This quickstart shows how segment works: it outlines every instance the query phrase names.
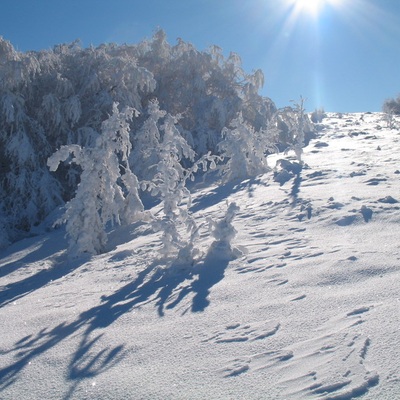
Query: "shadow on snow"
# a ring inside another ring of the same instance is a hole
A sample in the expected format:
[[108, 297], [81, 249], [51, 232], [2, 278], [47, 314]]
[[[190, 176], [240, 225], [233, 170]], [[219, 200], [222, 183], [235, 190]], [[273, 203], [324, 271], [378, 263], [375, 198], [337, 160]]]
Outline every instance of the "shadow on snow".
[[[139, 273], [135, 280], [120, 288], [111, 295], [102, 297], [100, 304], [82, 313], [73, 322], [64, 322], [52, 328], [46, 328], [34, 335], [29, 335], [21, 339], [9, 350], [0, 350], [0, 355], [13, 354], [15, 361], [9, 365], [0, 369], [0, 390], [12, 385], [18, 378], [21, 371], [35, 358], [52, 349], [64, 340], [77, 335], [78, 331], [82, 330], [78, 347], [69, 362], [67, 379], [73, 383], [64, 399], [70, 398], [82, 379], [91, 378], [112, 368], [123, 359], [127, 351], [122, 344], [112, 347], [108, 346], [101, 348], [101, 338], [105, 334], [104, 329], [116, 321], [119, 317], [135, 308], [140, 307], [144, 304], [154, 302], [160, 317], [164, 316], [165, 308], [171, 309], [177, 306], [183, 299], [192, 294], [191, 312], [203, 312], [209, 304], [208, 296], [212, 287], [224, 278], [226, 268], [232, 258], [226, 255], [226, 249], [218, 242], [214, 242], [204, 259], [194, 266], [179, 270], [180, 266], [172, 264], [168, 269], [159, 268], [156, 261]], [[66, 272], [69, 267], [65, 268], [61, 275]], [[32, 290], [39, 285], [32, 285]], [[48, 280], [49, 276], [41, 282]], [[54, 271], [52, 276], [54, 280]]]
[[247, 188], [248, 194], [252, 198], [255, 185], [260, 185], [269, 186], [264, 180], [262, 176], [255, 178], [251, 178], [244, 180], [239, 180], [231, 181], [219, 186], [212, 190], [208, 190], [207, 194], [193, 200], [193, 204], [189, 211], [194, 213], [201, 210], [208, 208], [220, 203], [226, 199], [231, 195], [235, 193], [243, 190]]
[[[0, 308], [21, 298], [72, 272], [82, 264], [82, 259], [78, 261], [71, 261], [63, 250], [65, 250], [66, 243], [63, 237], [66, 232], [62, 229], [41, 239], [37, 237], [22, 240], [9, 247], [2, 253], [3, 259], [7, 260], [7, 258], [13, 255], [9, 262], [0, 266], [0, 278], [22, 269], [27, 265], [39, 262], [44, 265], [43, 261], [49, 259], [51, 267], [41, 269], [36, 273], [18, 281], [7, 284], [0, 294]], [[32, 242], [31, 246], [27, 246], [28, 242]], [[57, 252], [62, 252], [58, 256]], [[18, 259], [18, 254], [22, 255]]]

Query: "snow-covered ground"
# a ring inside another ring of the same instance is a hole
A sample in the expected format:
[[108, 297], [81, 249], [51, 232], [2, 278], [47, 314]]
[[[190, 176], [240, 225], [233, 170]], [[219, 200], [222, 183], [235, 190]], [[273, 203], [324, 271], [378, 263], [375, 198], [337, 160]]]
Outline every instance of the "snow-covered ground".
[[[0, 253], [0, 355], [0, 399], [354, 399], [400, 399], [400, 143], [399, 130], [387, 130], [380, 114], [330, 114], [322, 123], [325, 127], [303, 152], [304, 168], [281, 186], [272, 172], [245, 182], [199, 189], [194, 195], [192, 210], [199, 223], [211, 215], [215, 220], [224, 216], [229, 201], [241, 206], [233, 224], [238, 232], [232, 243], [243, 255], [231, 260], [209, 251], [212, 241], [204, 224], [197, 244], [202, 252], [194, 265], [184, 268], [160, 257], [159, 236], [143, 225], [120, 229], [111, 234], [108, 253], [88, 259], [70, 261], [66, 254], [66, 243], [62, 229], [18, 242]], [[290, 156], [278, 155], [269, 158], [271, 167], [281, 157], [293, 162]]]

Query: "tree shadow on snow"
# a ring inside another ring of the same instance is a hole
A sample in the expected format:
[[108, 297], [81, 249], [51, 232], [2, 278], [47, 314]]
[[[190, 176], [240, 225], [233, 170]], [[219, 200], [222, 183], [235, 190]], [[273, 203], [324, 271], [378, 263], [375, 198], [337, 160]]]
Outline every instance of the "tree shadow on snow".
[[35, 335], [29, 335], [21, 339], [15, 343], [13, 348], [9, 350], [1, 350], [0, 355], [13, 354], [16, 361], [9, 365], [0, 369], [0, 391], [11, 385], [18, 379], [19, 375], [26, 366], [30, 364], [33, 359], [49, 351], [64, 340], [76, 335], [80, 329], [84, 328], [78, 348], [72, 356], [68, 366], [68, 374], [67, 379], [73, 383], [64, 399], [68, 399], [72, 394], [82, 379], [91, 378], [115, 366], [124, 356], [124, 345], [119, 345], [112, 348], [108, 346], [101, 348], [100, 340], [104, 333], [91, 334], [96, 329], [95, 320], [95, 314], [92, 312], [82, 314], [74, 321], [69, 323], [65, 322], [52, 328], [47, 328], [43, 329]]
[[[93, 377], [117, 364], [123, 357], [125, 352], [123, 344], [111, 348], [107, 346], [102, 348], [100, 341], [104, 333], [93, 332], [102, 325], [98, 323], [99, 307], [95, 307], [79, 315], [73, 322], [64, 322], [53, 327], [41, 329], [38, 333], [26, 336], [17, 341], [11, 349], [0, 348], [0, 356], [10, 355], [14, 356], [14, 361], [0, 369], [0, 392], [7, 387], [11, 386], [18, 378], [23, 369], [35, 358], [46, 353], [65, 340], [78, 334], [78, 331], [82, 330], [80, 342], [76, 351], [72, 356], [68, 366], [68, 378], [73, 384], [64, 399], [69, 399], [76, 387], [82, 379]], [[0, 307], [4, 306], [23, 297], [28, 294], [45, 286], [49, 283], [69, 274], [82, 265], [89, 256], [73, 260], [68, 259], [67, 253], [63, 251], [60, 255], [56, 254], [65, 248], [65, 241], [60, 239], [60, 234], [57, 233], [43, 239], [34, 238], [26, 239], [22, 244], [12, 245], [12, 252], [16, 254], [21, 253], [21, 257], [17, 261], [17, 266], [12, 266], [11, 262], [4, 265], [3, 276], [23, 267], [27, 264], [41, 261], [47, 258], [51, 258], [51, 267], [40, 271], [21, 280], [8, 284], [0, 294]], [[32, 241], [31, 245], [27, 247], [26, 240]], [[12, 260], [16, 260], [15, 255]]]
[[[101, 343], [101, 339], [105, 333], [98, 330], [107, 327], [127, 310], [123, 305], [119, 306], [110, 301], [92, 308], [82, 313], [72, 322], [64, 322], [52, 328], [45, 328], [34, 335], [29, 335], [17, 341], [10, 350], [0, 350], [0, 355], [13, 354], [15, 361], [9, 365], [0, 369], [0, 391], [13, 384], [18, 378], [23, 369], [35, 358], [46, 353], [65, 340], [79, 335], [80, 339], [78, 347], [71, 357], [68, 366], [67, 380], [73, 382], [64, 398], [65, 400], [70, 398], [81, 380], [93, 377], [113, 367], [123, 359], [126, 351], [124, 345], [119, 345], [112, 347]], [[112, 315], [107, 315], [108, 311]]]
[[[36, 290], [40, 289], [48, 284], [69, 274], [82, 265], [83, 259], [69, 260], [66, 252], [58, 253], [66, 248], [66, 243], [63, 237], [65, 232], [61, 231], [48, 236], [42, 239], [34, 238], [26, 239], [10, 247], [4, 254], [6, 259], [8, 253], [12, 254], [16, 254], [9, 263], [3, 265], [0, 269], [0, 278], [17, 271], [19, 269], [22, 271], [25, 266], [29, 264], [40, 263], [42, 268], [32, 275], [25, 277], [25, 273], [19, 275], [22, 279], [8, 284], [0, 293], [0, 308], [21, 298]], [[50, 268], [43, 267], [45, 259], [52, 259], [49, 263]], [[32, 240], [32, 245], [27, 247], [26, 240]], [[17, 259], [19, 251], [23, 254], [21, 258]]]
[[[171, 309], [178, 305], [186, 296], [192, 293], [193, 295], [191, 309], [192, 312], [203, 312], [210, 303], [208, 297], [212, 288], [224, 278], [225, 272], [231, 258], [220, 256], [224, 252], [218, 253], [218, 244], [212, 247], [206, 256], [204, 260], [195, 267], [191, 275], [193, 277], [197, 277], [192, 282], [179, 290], [175, 300], [169, 303], [166, 307], [167, 309]], [[160, 292], [158, 297], [159, 313], [161, 316], [162, 307], [169, 299], [173, 295], [174, 287], [171, 286]]]
[[10, 283], [0, 294], [0, 308], [19, 299], [38, 289], [42, 288], [51, 282], [59, 279], [69, 274], [79, 267], [83, 263], [79, 262], [63, 262], [61, 257], [58, 262], [50, 268], [41, 270], [35, 274], [16, 282]]
[[208, 296], [212, 287], [223, 279], [226, 268], [232, 258], [226, 257], [226, 250], [218, 248], [219, 242], [214, 242], [204, 260], [193, 266], [184, 266], [173, 263], [166, 269], [156, 267], [156, 263], [151, 265], [140, 273], [136, 280], [127, 284], [111, 295], [102, 297], [103, 302], [96, 310], [97, 326], [108, 326], [123, 314], [150, 302], [154, 302], [160, 317], [165, 316], [165, 308], [170, 309], [175, 308], [188, 294], [193, 294], [192, 307], [192, 312], [204, 311], [209, 304]]
[[302, 182], [301, 171], [295, 175], [295, 176], [291, 190], [290, 194], [292, 207], [293, 206], [295, 206], [298, 200], [298, 196], [300, 191], [300, 187]]
[[252, 178], [241, 181], [232, 181], [218, 187], [212, 190], [209, 190], [205, 195], [193, 200], [193, 204], [190, 211], [194, 213], [196, 212], [215, 205], [220, 203], [224, 200], [228, 198], [228, 196], [232, 194], [243, 190], [247, 188], [250, 198], [254, 190], [254, 185], [261, 185], [268, 186], [268, 184], [260, 177], [256, 178]]
[[0, 267], [0, 278], [16, 272], [19, 268], [23, 268], [25, 265], [41, 261], [52, 256], [65, 248], [65, 242], [62, 238], [65, 234], [65, 230], [60, 230], [60, 232], [55, 231], [50, 235], [39, 237], [32, 237], [24, 239], [12, 244], [0, 252], [0, 259], [7, 260]]
[[139, 274], [135, 280], [120, 288], [111, 295], [102, 297], [100, 304], [83, 312], [73, 322], [64, 322], [52, 328], [44, 328], [36, 334], [29, 335], [17, 341], [10, 350], [0, 350], [0, 355], [13, 355], [15, 361], [0, 369], [0, 390], [4, 389], [15, 382], [24, 368], [35, 358], [48, 352], [67, 339], [79, 336], [80, 341], [68, 364], [67, 379], [72, 383], [63, 399], [69, 399], [83, 379], [91, 378], [112, 368], [116, 365], [125, 357], [127, 350], [123, 344], [112, 347], [102, 342], [102, 338], [105, 333], [105, 329], [126, 313], [153, 301], [160, 317], [164, 316], [165, 308], [170, 309], [174, 308], [189, 294], [193, 295], [191, 308], [192, 312], [203, 312], [210, 303], [208, 298], [211, 288], [223, 279], [227, 267], [231, 258], [226, 256], [226, 248], [219, 248], [220, 242], [214, 242], [204, 260], [193, 267], [184, 267], [172, 264], [169, 269], [158, 268], [158, 262], [154, 262]]

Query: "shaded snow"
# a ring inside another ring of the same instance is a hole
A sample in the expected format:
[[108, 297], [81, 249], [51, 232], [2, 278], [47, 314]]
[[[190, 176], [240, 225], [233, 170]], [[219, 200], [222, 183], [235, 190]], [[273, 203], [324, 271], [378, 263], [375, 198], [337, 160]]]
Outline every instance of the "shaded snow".
[[[160, 258], [160, 235], [152, 233], [145, 225], [119, 229], [111, 234], [108, 253], [88, 259], [71, 261], [66, 254], [66, 243], [61, 229], [16, 243], [0, 253], [0, 321], [0, 399], [290, 399], [394, 399], [400, 397], [400, 331], [400, 249], [400, 216], [399, 131], [385, 129], [380, 114], [331, 114], [321, 122], [325, 127], [304, 151], [303, 159], [306, 164], [302, 170], [289, 171], [290, 179], [280, 184], [271, 172], [253, 180], [202, 189], [194, 193], [192, 211], [199, 224], [208, 217], [222, 218], [226, 211], [226, 199], [241, 207], [232, 223], [238, 232], [232, 243], [243, 254], [238, 258], [217, 257], [205, 225], [201, 228], [198, 244], [202, 253], [192, 266], [174, 265], [173, 259]], [[269, 158], [270, 166], [284, 156], [278, 155]]]

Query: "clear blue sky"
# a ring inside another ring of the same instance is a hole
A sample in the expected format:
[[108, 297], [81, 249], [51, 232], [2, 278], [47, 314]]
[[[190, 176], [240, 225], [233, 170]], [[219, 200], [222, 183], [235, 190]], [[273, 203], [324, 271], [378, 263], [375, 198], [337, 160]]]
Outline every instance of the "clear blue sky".
[[[360, 111], [379, 111], [386, 97], [396, 97], [400, 92], [400, 0], [321, 0], [318, 14], [301, 6], [301, 0], [266, 0], [44, 0], [0, 0], [0, 35], [12, 43], [19, 51], [48, 49], [59, 43], [67, 43], [79, 38], [84, 47], [106, 42], [125, 43], [136, 43], [151, 36], [158, 26], [165, 30], [169, 43], [175, 44], [178, 37], [193, 44], [200, 51], [214, 44], [219, 45], [227, 56], [232, 50], [241, 56], [245, 70], [249, 72], [259, 68], [263, 70], [266, 82], [261, 94], [271, 97], [279, 107], [290, 104], [290, 99], [298, 99], [300, 95], [307, 99], [306, 106], [309, 111], [321, 106], [327, 111], [355, 112]], [[318, 0], [302, 0], [314, 3]]]

